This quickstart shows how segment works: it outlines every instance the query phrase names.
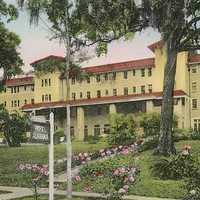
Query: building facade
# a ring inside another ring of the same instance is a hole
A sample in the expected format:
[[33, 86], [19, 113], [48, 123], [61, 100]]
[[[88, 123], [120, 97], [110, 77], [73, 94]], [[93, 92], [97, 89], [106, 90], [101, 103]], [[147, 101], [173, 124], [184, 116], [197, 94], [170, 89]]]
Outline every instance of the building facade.
[[[71, 104], [71, 133], [77, 138], [81, 140], [85, 138], [89, 135], [100, 134], [106, 134], [109, 129], [109, 114], [115, 113], [160, 112], [161, 108], [164, 71], [164, 67], [166, 62], [166, 51], [161, 41], [148, 46], [154, 53], [156, 57], [118, 63], [82, 68], [81, 71], [89, 75], [82, 79], [74, 78], [70, 78], [70, 99], [67, 99], [67, 89], [66, 80], [62, 78], [62, 74], [57, 70], [51, 73], [46, 73], [8, 80], [5, 85], [5, 90], [0, 95], [0, 103], [5, 105], [7, 109], [11, 112], [15, 110], [19, 110], [23, 112], [30, 112], [34, 111], [38, 115], [48, 115], [49, 111], [54, 111], [56, 122], [56, 128], [65, 127], [66, 114], [65, 109], [67, 104]], [[200, 55], [195, 53], [182, 52], [177, 55], [177, 70], [174, 91], [174, 111], [178, 118], [178, 128], [192, 128], [200, 131]], [[64, 63], [64, 58], [55, 56], [49, 56], [31, 64], [35, 65], [46, 60], [57, 60]]]

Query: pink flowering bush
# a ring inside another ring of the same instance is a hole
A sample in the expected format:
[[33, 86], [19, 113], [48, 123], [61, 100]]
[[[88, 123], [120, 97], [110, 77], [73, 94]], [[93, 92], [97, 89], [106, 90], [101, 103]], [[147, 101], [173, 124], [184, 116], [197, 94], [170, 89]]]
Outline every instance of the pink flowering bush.
[[144, 142], [143, 140], [139, 140], [133, 144], [127, 145], [122, 146], [122, 145], [109, 148], [102, 149], [96, 152], [92, 153], [84, 152], [86, 153], [80, 153], [77, 155], [73, 157], [73, 166], [79, 166], [77, 165], [87, 164], [88, 162], [89, 161], [104, 158], [117, 154], [128, 154], [133, 152], [138, 151], [138, 150]]
[[34, 164], [24, 163], [26, 164], [18, 163], [16, 167], [18, 171], [19, 171], [30, 178], [30, 182], [33, 188], [34, 194], [35, 199], [37, 199], [38, 195], [37, 189], [39, 185], [39, 184], [44, 178], [48, 176], [49, 172], [48, 167], [48, 165]]
[[[115, 147], [108, 149], [103, 149], [99, 151], [100, 156], [103, 158], [107, 156], [114, 155], [116, 156], [111, 157], [103, 161], [99, 161], [94, 163], [87, 164], [81, 169], [79, 175], [74, 178], [73, 183], [82, 185], [83, 184], [82, 180], [86, 181], [87, 178], [97, 181], [101, 186], [88, 184], [87, 187], [83, 188], [84, 191], [99, 192], [98, 189], [100, 187], [104, 188], [103, 192], [108, 195], [108, 199], [121, 199], [122, 196], [128, 193], [130, 185], [134, 184], [137, 178], [137, 176], [140, 171], [138, 167], [136, 167], [136, 162], [139, 158], [138, 148], [139, 146], [137, 143], [132, 145]], [[106, 184], [102, 181], [105, 180]], [[83, 156], [81, 153], [79, 156]], [[107, 184], [107, 189], [106, 187]]]
[[113, 170], [111, 175], [113, 184], [115, 188], [116, 191], [120, 194], [124, 194], [128, 193], [129, 185], [133, 184], [136, 180], [136, 177], [139, 172], [139, 169], [137, 167], [133, 166], [131, 167], [120, 167]]

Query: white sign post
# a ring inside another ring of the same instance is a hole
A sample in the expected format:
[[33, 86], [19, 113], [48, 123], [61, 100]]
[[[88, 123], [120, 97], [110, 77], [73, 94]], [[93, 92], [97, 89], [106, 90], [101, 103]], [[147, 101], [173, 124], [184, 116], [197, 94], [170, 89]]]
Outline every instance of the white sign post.
[[31, 142], [35, 142], [44, 144], [47, 143], [49, 144], [49, 200], [54, 200], [54, 114], [52, 111], [49, 116], [49, 120], [45, 120], [47, 119], [43, 116], [33, 116], [31, 117], [32, 125], [31, 138]]
[[49, 153], [49, 200], [53, 200], [54, 198], [54, 113], [52, 112], [51, 111], [49, 119], [50, 125], [50, 136]]

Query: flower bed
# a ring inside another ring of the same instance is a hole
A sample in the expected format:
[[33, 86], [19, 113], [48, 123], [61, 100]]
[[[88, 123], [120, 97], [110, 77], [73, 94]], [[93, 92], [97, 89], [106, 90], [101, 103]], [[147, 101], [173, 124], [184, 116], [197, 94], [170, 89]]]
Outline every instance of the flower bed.
[[[85, 165], [80, 171], [80, 172], [73, 180], [74, 185], [82, 184], [86, 179], [90, 179], [91, 184], [86, 184], [81, 190], [88, 192], [99, 192], [101, 191], [96, 191], [95, 186], [92, 185], [92, 181], [103, 180], [110, 183], [112, 188], [111, 190], [108, 185], [108, 189], [103, 191], [105, 194], [114, 197], [119, 198], [123, 195], [128, 193], [129, 189], [129, 186], [136, 182], [136, 178], [140, 171], [138, 167], [136, 166], [136, 162], [139, 158], [139, 154], [138, 152], [140, 145], [134, 143], [134, 145], [114, 147], [114, 148], [104, 150], [100, 150], [99, 153], [101, 158], [108, 157], [115, 154], [115, 157], [111, 157], [103, 161], [101, 160], [97, 162]], [[87, 163], [87, 158], [91, 155], [85, 155], [81, 154], [77, 157], [80, 161], [84, 161], [84, 164]], [[91, 160], [91, 156], [90, 158], [89, 160]]]

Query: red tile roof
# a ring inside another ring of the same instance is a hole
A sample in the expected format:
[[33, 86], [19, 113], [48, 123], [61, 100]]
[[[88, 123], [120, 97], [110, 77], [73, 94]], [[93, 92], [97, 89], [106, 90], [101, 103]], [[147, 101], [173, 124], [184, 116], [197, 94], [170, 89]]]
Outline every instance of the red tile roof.
[[105, 72], [116, 71], [132, 69], [137, 69], [147, 67], [154, 67], [155, 65], [155, 59], [153, 58], [145, 58], [147, 59], [142, 59], [129, 61], [116, 63], [102, 65], [94, 66], [83, 68], [81, 69], [89, 73], [101, 73]]
[[49, 55], [49, 56], [42, 58], [31, 63], [29, 64], [32, 65], [33, 65], [45, 60], [52, 59], [63, 61], [65, 61], [65, 58], [61, 56]]
[[163, 40], [161, 40], [148, 46], [149, 49], [153, 52], [155, 52], [156, 47], [157, 48], [161, 48], [165, 45], [164, 44]]
[[[155, 65], [155, 59], [153, 58], [148, 58], [144, 59], [141, 59], [129, 61], [116, 63], [108, 64], [103, 65], [93, 66], [82, 68], [83, 71], [90, 73], [100, 73], [112, 71], [117, 71], [129, 69], [135, 69], [147, 67], [154, 67]], [[51, 56], [46, 57], [36, 61], [35, 61], [30, 65], [36, 64], [47, 59], [56, 59], [62, 61], [64, 61], [64, 57], [62, 57], [50, 55]]]
[[[28, 104], [22, 107], [23, 110], [39, 109], [57, 107], [63, 107], [67, 105], [69, 103], [73, 106], [83, 105], [102, 104], [115, 102], [134, 101], [141, 100], [141, 98], [145, 100], [146, 97], [146, 99], [153, 98], [158, 98], [162, 97], [162, 92], [155, 92], [151, 93], [139, 94], [134, 94], [126, 96], [113, 96], [97, 98], [88, 99], [84, 99], [65, 101], [54, 102], [42, 103], [32, 104]], [[183, 96], [187, 94], [183, 91], [181, 90], [178, 90], [174, 91], [174, 96]]]
[[33, 77], [25, 77], [21, 78], [14, 78], [6, 80], [5, 84], [8, 86], [21, 85], [33, 84]]
[[200, 54], [191, 54], [189, 57], [189, 62], [200, 62]]

